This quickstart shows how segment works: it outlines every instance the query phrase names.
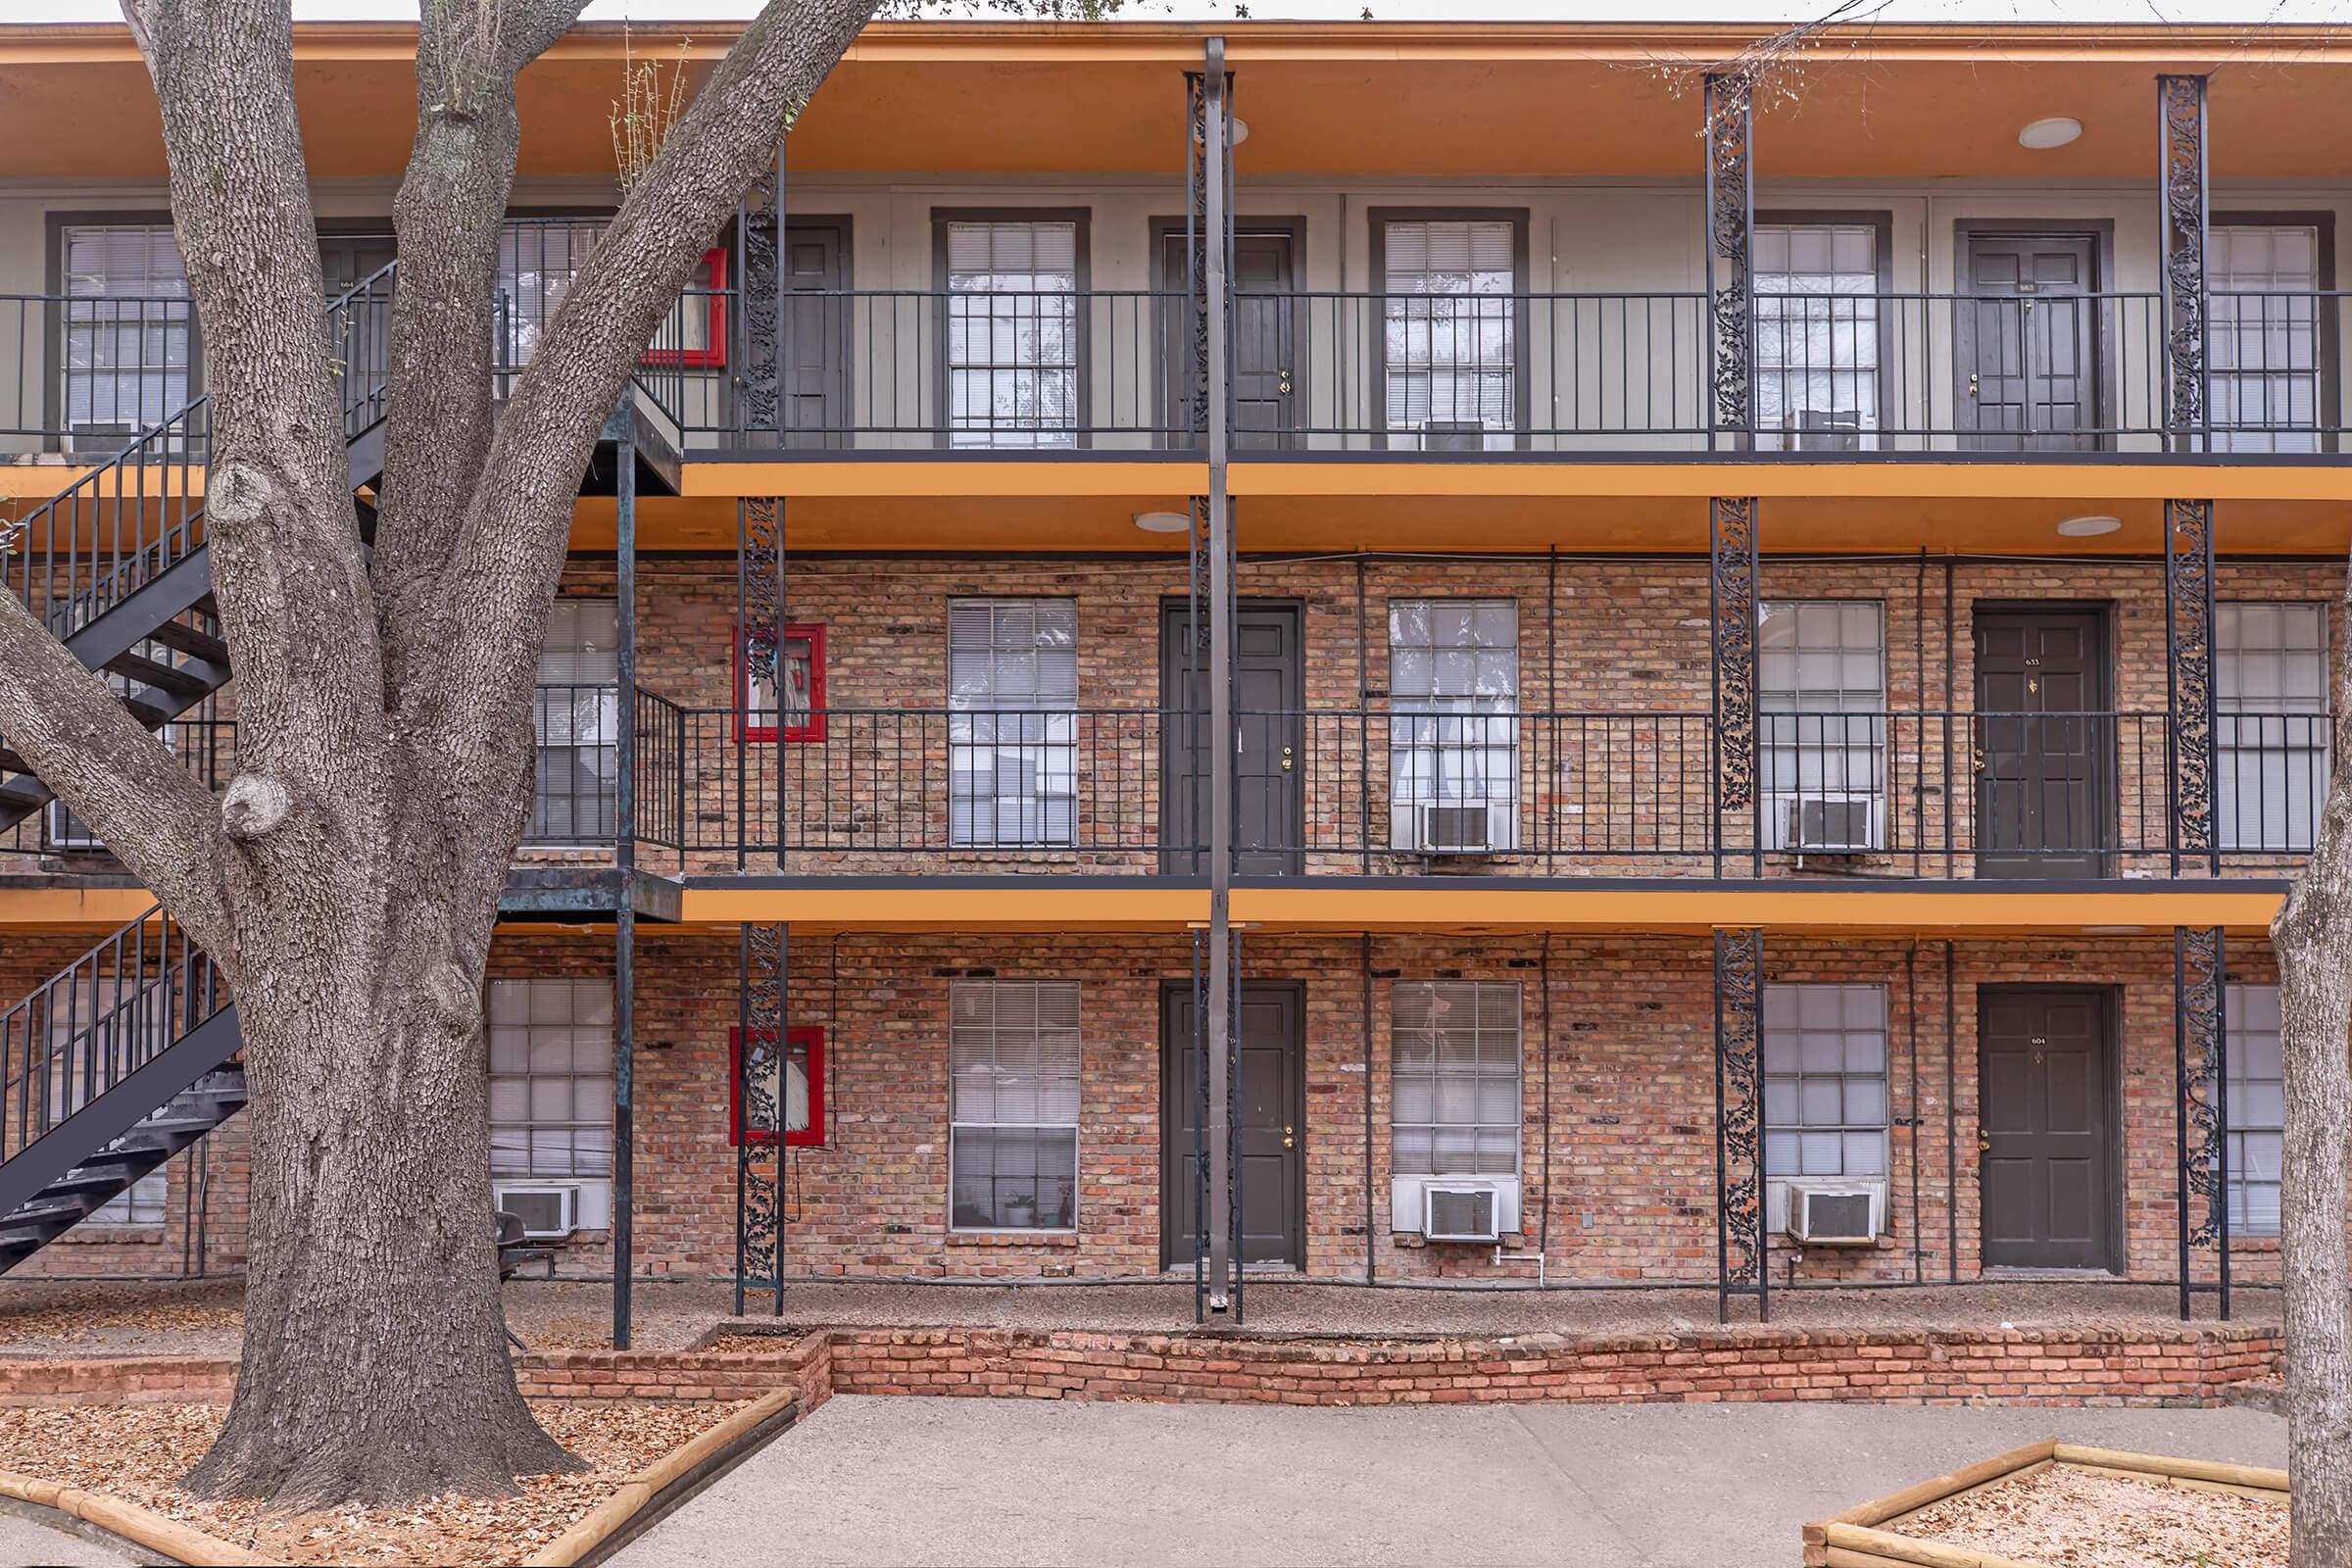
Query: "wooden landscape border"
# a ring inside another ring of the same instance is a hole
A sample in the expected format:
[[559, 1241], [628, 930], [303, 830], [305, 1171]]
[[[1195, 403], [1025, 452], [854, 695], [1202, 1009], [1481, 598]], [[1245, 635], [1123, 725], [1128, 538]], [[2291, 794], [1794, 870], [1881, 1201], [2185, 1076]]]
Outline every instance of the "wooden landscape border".
[[2165, 1484], [2185, 1490], [2222, 1492], [2284, 1503], [2289, 1491], [2286, 1471], [2100, 1448], [2043, 1440], [1863, 1503], [1803, 1527], [1803, 1562], [1810, 1568], [2051, 1568], [2048, 1564], [1908, 1537], [1892, 1529], [1925, 1508], [1972, 1492], [2055, 1465]]
[[[801, 1418], [799, 1390], [780, 1390], [760, 1398], [653, 1461], [544, 1547], [523, 1560], [525, 1568], [573, 1568], [598, 1563]], [[0, 1470], [0, 1496], [15, 1500], [35, 1516], [45, 1510], [63, 1514], [119, 1538], [131, 1546], [191, 1568], [286, 1568], [283, 1564], [164, 1514], [111, 1495]]]

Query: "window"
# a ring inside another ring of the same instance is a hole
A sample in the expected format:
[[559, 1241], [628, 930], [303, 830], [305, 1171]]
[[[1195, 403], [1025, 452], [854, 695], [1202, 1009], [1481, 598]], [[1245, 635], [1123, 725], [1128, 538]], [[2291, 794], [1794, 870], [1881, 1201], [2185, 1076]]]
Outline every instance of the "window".
[[1516, 424], [1519, 224], [1509, 219], [1382, 220], [1380, 231], [1383, 303], [1386, 423], [1395, 444], [1433, 450], [1483, 450], [1495, 443], [1485, 432], [1510, 432]]
[[1762, 1035], [1767, 1175], [1771, 1177], [1876, 1177], [1887, 1174], [1889, 1153], [1886, 989], [1872, 984], [1769, 984], [1764, 989]]
[[1880, 401], [1879, 229], [1869, 221], [1759, 223], [1754, 230], [1754, 296], [1756, 316], [1757, 425], [1760, 450], [1857, 450], [1865, 444], [1860, 433], [1878, 428]]
[[955, 1229], [1075, 1230], [1080, 1089], [1079, 985], [1068, 981], [963, 980], [952, 983], [950, 1003], [951, 1112], [951, 1223]]
[[159, 424], [192, 399], [194, 368], [194, 320], [181, 258], [170, 223], [75, 225], [64, 228], [63, 405], [67, 429], [111, 437], [133, 434]]
[[610, 1178], [612, 1166], [612, 1105], [613, 998], [608, 980], [531, 979], [492, 981], [489, 986], [489, 1022], [491, 1170], [494, 1179], [554, 1180]]
[[2276, 1236], [2278, 1232], [2283, 1133], [2283, 1082], [2278, 987], [2268, 984], [2233, 984], [2227, 987], [2226, 1051], [2228, 1199], [2229, 1225], [2232, 1235]]
[[2320, 233], [2313, 225], [2216, 224], [2208, 232], [2207, 258], [2210, 317], [2208, 369], [2215, 451], [2315, 453], [2322, 393], [2320, 370]]
[[2216, 605], [2216, 733], [2221, 845], [2224, 850], [2290, 852], [2310, 849], [2328, 785], [2329, 747], [2326, 607], [2320, 604], [2226, 603]]
[[[813, 1026], [787, 1027], [789, 1048], [781, 1064], [786, 1145], [796, 1147], [816, 1147], [825, 1144], [825, 1053], [823, 1029]], [[760, 1081], [754, 1092], [748, 1138], [756, 1145], [773, 1146], [779, 1087], [779, 1064], [772, 1049], [773, 1030], [753, 1030], [751, 1038], [758, 1043], [755, 1065]], [[743, 1100], [744, 1072], [743, 1050], [744, 1030], [730, 1029], [730, 1141], [739, 1147], [747, 1138]]]
[[602, 217], [556, 219], [509, 219], [502, 226], [499, 243], [497, 365], [504, 369], [518, 369], [530, 361], [543, 331], [554, 318], [577, 271], [601, 238], [608, 220]]
[[547, 845], [610, 842], [617, 830], [617, 733], [619, 713], [616, 605], [608, 599], [565, 598], [555, 601], [539, 662], [534, 710], [538, 767], [528, 843]]
[[1392, 1128], [1394, 1172], [1398, 1175], [1516, 1176], [1520, 1157], [1521, 995], [1516, 982], [1396, 982], [1392, 993]]
[[[98, 996], [52, 993], [47, 1020], [50, 1127], [84, 1107], [105, 1089], [106, 1065], [90, 1061], [90, 1054], [137, 1051], [148, 1056], [170, 1045], [174, 1011], [183, 1000], [175, 987], [155, 982]], [[169, 1188], [165, 1167], [160, 1166], [91, 1212], [87, 1222], [102, 1225], [160, 1226], [166, 1222]]]
[[[824, 628], [820, 625], [795, 624], [782, 627], [785, 702], [781, 717], [784, 742], [821, 742], [825, 736]], [[735, 675], [736, 700], [744, 740], [773, 741], [779, 738], [772, 641], [765, 626], [741, 628], [736, 647]]]
[[1758, 632], [1760, 735], [1768, 849], [1854, 854], [1883, 847], [1884, 840], [1886, 710], [1883, 607], [1876, 602], [1801, 601], [1765, 604]]
[[950, 437], [957, 447], [1063, 448], [1073, 446], [1080, 416], [1081, 326], [1077, 299], [1081, 228], [1074, 220], [948, 221], [942, 224], [947, 300], [945, 387]]
[[1401, 852], [1508, 850], [1515, 847], [1519, 775], [1517, 741], [1518, 655], [1516, 606], [1512, 600], [1398, 600], [1390, 605], [1390, 639], [1392, 847]]
[[950, 604], [949, 705], [951, 844], [957, 847], [1054, 846], [1075, 843], [1076, 703], [1077, 697], [1076, 604], [1068, 600], [954, 600]]

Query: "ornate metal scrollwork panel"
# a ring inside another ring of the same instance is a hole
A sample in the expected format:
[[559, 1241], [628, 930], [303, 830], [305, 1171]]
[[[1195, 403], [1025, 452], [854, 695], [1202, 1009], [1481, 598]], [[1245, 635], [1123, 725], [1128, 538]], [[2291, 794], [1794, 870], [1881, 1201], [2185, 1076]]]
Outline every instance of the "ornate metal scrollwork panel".
[[1717, 810], [1748, 808], [1755, 800], [1757, 589], [1757, 502], [1752, 498], [1715, 498], [1711, 503], [1710, 620], [1713, 665], [1714, 714], [1718, 751]]
[[2213, 503], [2206, 501], [2167, 501], [2164, 512], [2169, 684], [2173, 728], [2175, 844], [2180, 853], [2212, 857], [2220, 847], [2217, 831], [2215, 673], [2216, 669]]
[[2206, 78], [2201, 75], [2160, 75], [2158, 79], [2163, 166], [2163, 255], [2167, 360], [2166, 417], [2168, 431], [2182, 439], [2203, 432], [2208, 416], [2207, 244], [2209, 223], [2206, 137]]
[[2220, 1248], [2226, 1235], [2228, 1175], [2226, 1097], [2226, 960], [2224, 932], [2219, 928], [2194, 928], [2176, 931], [2180, 1114], [2182, 1126], [2184, 1208], [2182, 1222], [2189, 1248]]
[[1706, 76], [1704, 94], [1706, 145], [1710, 352], [1710, 416], [1714, 430], [1739, 433], [1753, 432], [1755, 357], [1752, 253], [1752, 85], [1743, 74]]
[[1763, 1204], [1765, 1180], [1761, 1093], [1761, 1013], [1762, 931], [1757, 928], [1723, 929], [1715, 933], [1716, 1047], [1720, 1186], [1717, 1204], [1722, 1287], [1725, 1291], [1764, 1287]]

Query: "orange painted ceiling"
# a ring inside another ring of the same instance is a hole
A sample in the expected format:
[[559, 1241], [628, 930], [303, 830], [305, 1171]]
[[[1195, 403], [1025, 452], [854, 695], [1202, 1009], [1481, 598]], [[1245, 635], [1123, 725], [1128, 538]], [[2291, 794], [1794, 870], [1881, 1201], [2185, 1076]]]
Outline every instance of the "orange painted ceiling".
[[[1694, 69], [1732, 56], [1756, 34], [1718, 26], [1518, 24], [957, 24], [941, 22], [873, 25], [816, 98], [793, 140], [793, 166], [811, 172], [1174, 172], [1181, 168], [1182, 74], [1213, 31], [1227, 35], [1238, 110], [1252, 131], [1238, 157], [1242, 176], [1339, 173], [1696, 176], [1701, 167]], [[2352, 28], [1877, 25], [1827, 41], [1762, 95], [1756, 159], [1762, 176], [2148, 178], [2157, 161], [2153, 75], [2165, 70], [2213, 73], [2211, 168], [2218, 178], [2337, 178], [2352, 172]], [[0, 176], [157, 177], [164, 169], [150, 84], [122, 27], [83, 24], [0, 28]], [[297, 87], [317, 176], [391, 175], [401, 167], [413, 132], [413, 26], [314, 23], [297, 28]], [[538, 174], [611, 170], [609, 105], [619, 84], [623, 42], [616, 26], [581, 25], [523, 76], [523, 169]], [[2071, 147], [2034, 154], [2016, 145], [2020, 125], [2055, 114], [2081, 119], [2086, 130]], [[637, 58], [675, 59], [679, 31], [636, 27]], [[692, 27], [689, 55], [706, 62], [726, 46], [732, 24]]]

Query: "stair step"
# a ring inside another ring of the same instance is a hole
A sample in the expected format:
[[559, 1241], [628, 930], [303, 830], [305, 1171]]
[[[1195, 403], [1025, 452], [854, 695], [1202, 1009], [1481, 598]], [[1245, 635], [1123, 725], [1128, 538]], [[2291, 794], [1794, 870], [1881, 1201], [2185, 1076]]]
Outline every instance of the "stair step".
[[173, 702], [167, 696], [162, 696], [151, 690], [143, 690], [124, 697], [124, 706], [148, 730], [156, 730], [171, 722], [184, 710], [185, 705]]
[[163, 644], [188, 656], [226, 667], [230, 662], [228, 646], [218, 636], [178, 620], [170, 620], [156, 627], [149, 635], [150, 640]]
[[191, 699], [200, 698], [215, 688], [201, 671], [151, 659], [134, 652], [124, 652], [108, 661], [105, 666], [110, 672], [124, 676], [145, 685]]
[[0, 807], [14, 807], [28, 810], [45, 804], [51, 797], [51, 792], [35, 778], [24, 772], [14, 772], [6, 776], [0, 776]]

